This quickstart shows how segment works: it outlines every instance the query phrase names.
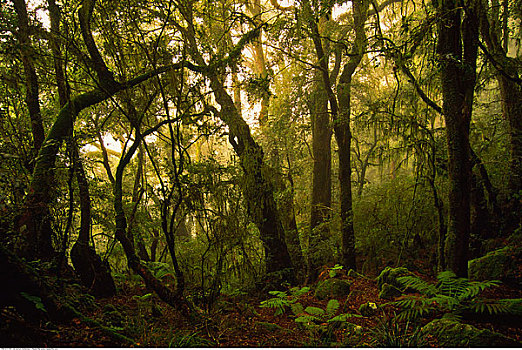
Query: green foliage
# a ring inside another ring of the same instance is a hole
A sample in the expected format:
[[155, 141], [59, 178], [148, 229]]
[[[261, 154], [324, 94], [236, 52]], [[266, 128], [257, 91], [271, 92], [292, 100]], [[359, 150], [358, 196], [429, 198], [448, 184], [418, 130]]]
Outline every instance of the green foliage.
[[415, 244], [414, 238], [417, 234], [423, 242], [436, 242], [437, 233], [436, 229], [437, 225], [436, 211], [433, 207], [432, 193], [428, 186], [419, 185], [419, 180], [410, 174], [400, 174], [396, 178], [389, 180], [375, 180], [370, 184], [366, 186], [360, 197], [354, 197], [353, 209], [354, 215], [354, 230], [359, 233], [356, 237], [356, 247], [366, 259], [362, 269], [363, 273], [378, 273], [384, 264], [392, 261], [398, 264], [413, 264], [413, 258], [419, 257], [418, 248]]
[[170, 348], [174, 347], [176, 348], [181, 347], [185, 348], [186, 347], [190, 348], [193, 347], [214, 347], [215, 345], [213, 342], [207, 339], [200, 337], [198, 332], [188, 334], [184, 334], [180, 331], [177, 331], [174, 336], [170, 340], [168, 346]]
[[20, 295], [26, 299], [27, 300], [33, 303], [36, 309], [41, 310], [39, 311], [47, 312], [47, 311], [40, 297], [31, 295], [25, 292], [20, 292]]
[[335, 264], [335, 266], [331, 268], [327, 269], [329, 270], [329, 277], [332, 278], [336, 277], [338, 274], [343, 268], [343, 266], [338, 264]]
[[162, 279], [166, 276], [173, 276], [174, 272], [172, 268], [168, 263], [160, 262], [144, 262], [145, 265], [150, 269], [154, 276], [155, 277], [160, 280]]
[[389, 284], [394, 286], [398, 288], [402, 288], [405, 286], [400, 282], [398, 280], [399, 277], [412, 274], [407, 268], [403, 267], [399, 267], [395, 268], [388, 266], [384, 268], [376, 279], [378, 288], [381, 289], [384, 284]]
[[296, 314], [300, 312], [299, 307], [303, 308], [301, 304], [294, 305], [297, 301], [299, 297], [306, 293], [310, 291], [310, 287], [294, 287], [289, 290], [292, 295], [288, 295], [287, 292], [279, 291], [270, 291], [269, 294], [274, 296], [274, 297], [263, 301], [260, 303], [260, 307], [267, 308], [274, 308], [275, 310], [274, 315], [276, 316], [284, 314], [286, 310], [286, 307], [290, 307], [292, 311]]
[[419, 348], [427, 346], [427, 342], [421, 327], [417, 324], [409, 320], [402, 324], [397, 317], [386, 317], [377, 327], [371, 330], [374, 339], [372, 345], [375, 347], [390, 347], [394, 348], [411, 347]]
[[418, 318], [438, 311], [446, 313], [446, 317], [455, 318], [459, 318], [463, 311], [470, 311], [483, 313], [494, 314], [509, 312], [505, 302], [483, 299], [478, 297], [481, 292], [485, 289], [499, 284], [499, 281], [486, 281], [478, 282], [470, 281], [465, 278], [457, 278], [453, 272], [449, 271], [443, 271], [437, 277], [439, 283], [433, 284], [425, 281], [416, 276], [411, 275], [399, 277], [398, 281], [406, 286], [422, 294], [420, 295], [410, 295], [401, 300], [390, 303], [402, 308], [402, 312], [396, 317], [400, 320], [404, 319], [413, 320]]
[[345, 323], [349, 318], [356, 317], [361, 317], [360, 315], [350, 314], [346, 313], [335, 316], [340, 306], [340, 302], [336, 299], [331, 299], [327, 304], [326, 308], [324, 309], [317, 307], [310, 306], [305, 308], [300, 314], [295, 314], [298, 316], [294, 321], [308, 328], [321, 327], [330, 324], [335, 324], [338, 326], [339, 323]]
[[339, 301], [335, 299], [329, 300], [325, 309], [317, 307], [309, 306], [296, 315], [297, 317], [294, 321], [310, 332], [313, 339], [320, 341], [320, 345], [330, 345], [331, 342], [335, 340], [334, 330], [347, 327], [352, 325], [348, 323], [348, 319], [355, 317], [363, 317], [359, 315], [346, 313], [335, 315], [340, 307]]

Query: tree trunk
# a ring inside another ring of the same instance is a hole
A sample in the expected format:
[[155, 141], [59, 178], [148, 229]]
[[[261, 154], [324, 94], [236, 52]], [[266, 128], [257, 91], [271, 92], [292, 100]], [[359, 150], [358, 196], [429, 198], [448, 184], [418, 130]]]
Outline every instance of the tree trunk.
[[[104, 297], [113, 296], [116, 292], [115, 284], [110, 273], [110, 268], [107, 262], [103, 262], [100, 257], [96, 254], [94, 247], [90, 245], [91, 241], [91, 203], [88, 183], [82, 161], [79, 155], [79, 150], [77, 144], [71, 134], [71, 144], [73, 164], [79, 189], [80, 211], [81, 215], [80, 220], [80, 230], [77, 242], [73, 246], [70, 253], [71, 261], [84, 286], [87, 287], [92, 294], [99, 297]], [[51, 47], [54, 58], [55, 75], [58, 89], [58, 93], [60, 108], [63, 108], [70, 99], [69, 90], [65, 78], [60, 46], [60, 20], [61, 14], [59, 8], [54, 0], [50, 0], [48, 5], [51, 24]]]
[[[188, 305], [184, 300], [179, 288], [174, 291], [169, 288], [154, 276], [147, 266], [143, 264], [136, 254], [132, 243], [127, 234], [127, 222], [123, 206], [123, 191], [122, 187], [123, 177], [123, 171], [133, 156], [142, 140], [148, 134], [147, 132], [141, 135], [137, 134], [135, 141], [129, 149], [127, 154], [123, 155], [118, 165], [115, 178], [114, 191], [114, 205], [116, 216], [116, 227], [115, 236], [121, 244], [126, 255], [129, 268], [130, 268], [143, 278], [146, 285], [157, 293], [160, 298], [174, 308], [187, 307]], [[149, 129], [151, 133], [155, 129]]]
[[[284, 239], [285, 235], [281, 219], [273, 196], [274, 190], [273, 185], [270, 180], [270, 175], [265, 166], [263, 150], [252, 137], [249, 126], [242, 118], [233, 101], [214, 69], [208, 69], [205, 73], [210, 82], [210, 86], [221, 109], [217, 114], [229, 128], [229, 140], [239, 158], [244, 174], [242, 189], [247, 205], [247, 211], [260, 232], [260, 237], [264, 244], [266, 268], [266, 272], [273, 278], [275, 284], [284, 281], [292, 283], [295, 279], [291, 259]], [[202, 66], [207, 65], [198, 49], [192, 15], [192, 8], [187, 8], [185, 13], [188, 24], [187, 39], [190, 45], [191, 54], [198, 64]]]
[[[295, 216], [293, 201], [294, 200], [293, 189], [288, 193], [287, 186], [281, 170], [281, 161], [277, 144], [274, 146], [269, 142], [261, 146], [267, 153], [264, 163], [268, 167], [272, 169], [273, 177], [274, 191], [280, 194], [284, 194], [277, 204], [284, 232], [284, 239], [296, 274], [300, 272], [298, 267], [304, 267], [304, 261], [301, 248]], [[254, 57], [254, 71], [257, 77], [263, 84], [267, 83], [267, 91], [262, 91], [261, 100], [261, 107], [258, 118], [261, 130], [271, 132], [266, 128], [270, 128], [268, 121], [268, 115], [270, 103], [270, 93], [268, 90], [269, 76], [262, 41], [262, 31], [260, 31], [260, 36], [252, 41]], [[251, 4], [247, 6], [252, 17], [256, 18], [255, 25], [261, 25], [261, 19], [262, 9], [260, 0], [254, 0]], [[289, 170], [288, 176], [291, 182], [291, 175]], [[239, 108], [237, 112], [241, 112]]]
[[340, 192], [340, 209], [342, 244], [342, 264], [347, 269], [351, 268], [356, 269], [355, 235], [353, 223], [352, 195], [351, 172], [351, 134], [350, 125], [351, 103], [351, 87], [352, 77], [360, 63], [363, 57], [366, 46], [366, 35], [364, 27], [367, 17], [369, 2], [365, 0], [352, 0], [353, 8], [353, 16], [356, 35], [351, 57], [348, 62], [344, 67], [339, 80], [337, 91], [339, 106], [339, 110], [334, 121], [334, 130], [339, 150], [339, 170]]
[[25, 0], [13, 0], [14, 6], [17, 17], [19, 29], [17, 35], [20, 44], [21, 58], [23, 63], [26, 86], [26, 102], [31, 122], [31, 126], [33, 137], [33, 148], [35, 157], [43, 142], [45, 136], [39, 102], [39, 85], [33, 61], [34, 54], [29, 35], [29, 20]]
[[312, 127], [312, 148], [313, 160], [310, 223], [310, 232], [308, 246], [308, 276], [312, 281], [317, 277], [321, 267], [331, 262], [333, 255], [332, 247], [329, 244], [330, 233], [329, 226], [332, 212], [331, 203], [332, 192], [331, 188], [332, 184], [331, 177], [331, 140], [332, 132], [330, 115], [328, 109], [328, 99], [324, 91], [324, 82], [320, 71], [316, 70], [314, 73], [314, 86], [311, 94], [309, 107]]
[[478, 24], [475, 7], [466, 7], [466, 17], [463, 18], [463, 11], [455, 0], [443, 0], [437, 9], [440, 19], [438, 25], [438, 42], [437, 51], [441, 65], [441, 77], [443, 101], [443, 113], [446, 125], [448, 157], [449, 194], [448, 231], [446, 239], [445, 250], [446, 267], [461, 277], [467, 277], [467, 272], [470, 226], [470, 197], [471, 173], [469, 133], [475, 82], [478, 41]]
[[494, 8], [489, 16], [486, 10], [487, 6], [484, 2], [480, 0], [481, 34], [488, 49], [487, 56], [496, 70], [496, 78], [499, 84], [503, 117], [508, 121], [509, 129], [510, 159], [509, 163], [510, 167], [508, 186], [511, 196], [507, 207], [505, 228], [508, 232], [518, 227], [520, 223], [521, 202], [518, 198], [522, 192], [522, 117], [522, 86], [520, 78], [520, 66], [514, 58], [508, 56], [507, 52], [509, 35], [507, 30], [508, 12], [507, 6], [504, 1], [504, 12], [502, 28], [498, 16], [498, 9]]

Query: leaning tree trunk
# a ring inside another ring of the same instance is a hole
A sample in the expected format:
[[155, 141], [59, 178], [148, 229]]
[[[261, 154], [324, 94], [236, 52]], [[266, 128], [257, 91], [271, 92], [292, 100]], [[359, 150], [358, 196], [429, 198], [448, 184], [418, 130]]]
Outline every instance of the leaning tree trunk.
[[135, 251], [134, 246], [127, 233], [127, 222], [125, 213], [123, 207], [123, 190], [122, 186], [123, 180], [123, 173], [144, 137], [158, 129], [159, 125], [157, 127], [150, 129], [142, 134], [137, 133], [136, 139], [125, 155], [123, 154], [116, 171], [114, 189], [114, 206], [116, 217], [116, 227], [115, 234], [116, 238], [121, 244], [127, 259], [128, 266], [135, 272], [142, 277], [146, 285], [157, 293], [160, 298], [168, 304], [175, 308], [187, 307], [190, 305], [183, 300], [182, 290], [178, 287], [175, 291], [168, 288], [165, 284], [155, 277], [146, 265], [142, 263], [141, 259], [137, 255]]
[[[272, 177], [275, 191], [280, 194], [284, 194], [277, 202], [278, 211], [280, 214], [285, 236], [284, 240], [286, 244], [293, 265], [295, 270], [296, 276], [304, 273], [304, 269], [299, 269], [299, 267], [305, 268], [304, 261], [295, 217], [294, 204], [294, 194], [293, 189], [288, 192], [286, 183], [281, 172], [281, 161], [278, 152], [278, 148], [268, 144], [262, 145], [263, 149], [268, 151], [264, 163], [274, 171]], [[262, 30], [257, 38], [252, 41], [254, 61], [254, 71], [258, 79], [267, 83], [269, 82], [269, 77], [262, 40]], [[258, 118], [261, 130], [263, 131], [270, 126], [268, 122], [268, 117], [270, 102], [270, 94], [267, 86], [267, 90], [262, 93]], [[254, 0], [248, 8], [252, 17], [258, 19], [254, 21], [254, 25], [262, 25], [261, 19], [262, 9], [260, 0]], [[241, 112], [240, 103], [236, 102], [240, 97], [240, 88], [239, 91], [234, 95], [236, 108], [240, 114]], [[289, 171], [288, 177], [292, 186], [291, 175]], [[237, 80], [237, 73], [234, 78]]]
[[[72, 148], [73, 168], [75, 170], [79, 191], [80, 210], [81, 214], [79, 236], [70, 253], [71, 261], [77, 274], [78, 274], [83, 285], [88, 288], [89, 292], [98, 297], [104, 297], [113, 296], [116, 292], [115, 284], [110, 273], [110, 269], [107, 263], [102, 261], [90, 244], [91, 218], [91, 204], [87, 178], [84, 169], [83, 164], [78, 151], [78, 145], [73, 138], [71, 148]], [[51, 47], [54, 58], [55, 75], [57, 84], [60, 107], [63, 108], [70, 98], [69, 91], [66, 84], [60, 46], [60, 29], [59, 27], [61, 14], [55, 0], [49, 0], [49, 11], [51, 26]]]
[[80, 231], [78, 239], [72, 248], [70, 253], [71, 261], [84, 286], [86, 286], [92, 294], [98, 297], [107, 297], [115, 295], [116, 289], [110, 270], [108, 263], [100, 258], [96, 253], [95, 249], [90, 245], [91, 215], [91, 204], [87, 180], [81, 160], [78, 153], [78, 145], [73, 141], [73, 154], [79, 191], [81, 216], [80, 223]]
[[443, 101], [443, 113], [446, 125], [448, 157], [449, 193], [448, 229], [445, 247], [445, 256], [447, 267], [461, 277], [466, 277], [467, 273], [470, 227], [470, 212], [471, 170], [469, 136], [469, 132], [476, 74], [476, 63], [478, 43], [478, 24], [475, 6], [466, 6], [466, 15], [463, 17], [463, 11], [455, 0], [443, 0], [437, 9], [440, 19], [438, 25], [438, 42], [437, 51], [441, 65], [441, 78]]
[[[208, 65], [205, 73], [210, 82], [210, 86], [221, 109], [217, 114], [229, 128], [229, 140], [239, 158], [244, 174], [242, 189], [246, 202], [248, 213], [259, 230], [261, 239], [264, 243], [266, 271], [273, 279], [274, 284], [284, 281], [292, 283], [295, 279], [292, 263], [285, 240], [285, 233], [273, 194], [274, 190], [269, 173], [264, 163], [264, 152], [257, 142], [253, 139], [248, 125], [241, 116], [232, 98], [225, 88], [215, 69]], [[196, 33], [193, 23], [191, 8], [186, 8], [188, 27], [186, 32], [192, 56], [200, 66], [207, 66], [196, 42]], [[259, 34], [260, 26], [242, 39], [245, 42], [251, 40]], [[233, 53], [239, 54], [234, 48]]]

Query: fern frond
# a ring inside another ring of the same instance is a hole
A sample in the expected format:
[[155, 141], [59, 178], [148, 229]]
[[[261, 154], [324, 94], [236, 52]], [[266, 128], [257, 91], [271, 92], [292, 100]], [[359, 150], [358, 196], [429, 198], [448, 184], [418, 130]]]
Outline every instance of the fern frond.
[[316, 323], [314, 322], [319, 320], [320, 319], [312, 315], [303, 315], [298, 317], [295, 320], [295, 322], [300, 323], [306, 326], [310, 326]]
[[298, 315], [302, 314], [304, 312], [304, 308], [302, 304], [300, 303], [292, 303], [294, 304], [290, 304], [290, 308], [293, 314], [297, 316]]
[[468, 283], [468, 287], [466, 289], [459, 298], [462, 300], [471, 299], [475, 297], [481, 293], [484, 290], [491, 287], [497, 286], [502, 282], [495, 280], [491, 280], [493, 281], [478, 281], [470, 282]]
[[472, 311], [478, 313], [494, 315], [501, 314], [511, 314], [510, 306], [501, 300], [477, 299], [472, 302], [469, 307]]
[[311, 315], [317, 316], [321, 316], [325, 314], [325, 310], [321, 309], [321, 308], [309, 306], [305, 310], [305, 312]]
[[364, 317], [362, 315], [345, 313], [346, 314], [341, 314], [334, 317], [328, 320], [329, 323], [334, 322], [346, 322], [351, 318], [360, 318]]
[[330, 317], [334, 316], [337, 310], [339, 309], [340, 305], [339, 301], [335, 299], [330, 299], [326, 307], [326, 313], [328, 317]]
[[398, 281], [405, 286], [413, 289], [423, 294], [430, 296], [437, 294], [437, 288], [433, 285], [423, 280], [416, 276], [409, 275], [407, 276], [398, 277], [397, 280]]

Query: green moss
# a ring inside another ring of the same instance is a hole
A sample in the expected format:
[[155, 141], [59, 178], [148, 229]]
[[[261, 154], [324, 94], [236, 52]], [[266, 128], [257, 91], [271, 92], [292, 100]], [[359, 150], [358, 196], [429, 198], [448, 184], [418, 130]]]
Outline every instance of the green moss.
[[340, 297], [345, 296], [349, 293], [350, 289], [350, 284], [348, 281], [335, 278], [331, 278], [326, 280], [319, 283], [316, 287], [315, 296], [320, 299], [326, 299], [336, 297]]
[[501, 280], [504, 282], [508, 282], [522, 285], [522, 276], [520, 276], [520, 263], [522, 260], [522, 247], [506, 246], [506, 247], [490, 252], [482, 257], [471, 260], [468, 265], [469, 277], [473, 280]]
[[392, 299], [401, 295], [402, 295], [402, 291], [395, 286], [387, 283], [384, 283], [381, 288], [381, 290], [379, 294], [379, 298], [384, 299]]
[[507, 337], [501, 334], [485, 329], [482, 330], [468, 324], [464, 324], [454, 320], [446, 319], [435, 319], [422, 328], [423, 335], [431, 335], [435, 337], [440, 347], [505, 347], [522, 346], [522, 344], [513, 339]]
[[256, 322], [256, 324], [264, 328], [269, 331], [272, 331], [285, 330], [285, 329], [277, 324], [273, 323], [265, 322]]
[[397, 288], [402, 288], [404, 287], [401, 283], [397, 281], [397, 278], [400, 277], [413, 274], [406, 268], [404, 267], [391, 268], [393, 267], [385, 267], [381, 272], [377, 278], [377, 282], [378, 288], [382, 291], [383, 284], [388, 284], [396, 287]]

